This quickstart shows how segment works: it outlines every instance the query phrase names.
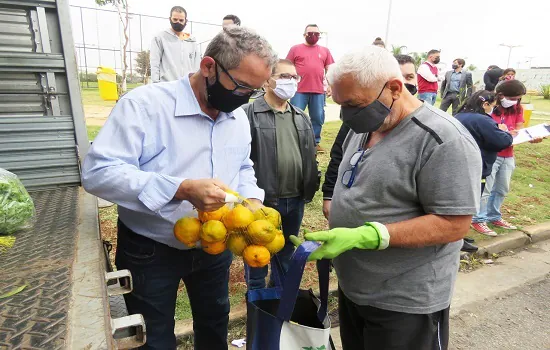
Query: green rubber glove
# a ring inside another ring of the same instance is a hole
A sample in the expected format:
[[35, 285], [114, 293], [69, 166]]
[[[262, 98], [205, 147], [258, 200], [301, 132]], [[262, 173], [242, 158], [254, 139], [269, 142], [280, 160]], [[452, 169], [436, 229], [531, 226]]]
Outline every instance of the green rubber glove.
[[[322, 245], [309, 256], [308, 260], [332, 259], [347, 251], [355, 248], [360, 249], [379, 250], [388, 248], [390, 237], [387, 228], [382, 224], [375, 222], [369, 222], [363, 226], [356, 228], [336, 228], [326, 231], [321, 231], [304, 234], [306, 240], [322, 242]], [[290, 239], [295, 245], [299, 245], [301, 241], [296, 237], [291, 235]]]

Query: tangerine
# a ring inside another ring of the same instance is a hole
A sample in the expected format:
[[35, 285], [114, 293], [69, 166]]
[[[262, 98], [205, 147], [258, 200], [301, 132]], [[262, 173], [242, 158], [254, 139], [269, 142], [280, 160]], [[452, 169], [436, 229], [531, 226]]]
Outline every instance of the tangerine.
[[174, 235], [179, 241], [183, 243], [189, 247], [195, 247], [200, 238], [201, 223], [198, 218], [190, 217], [186, 217], [180, 219], [175, 223], [173, 231], [174, 231]]

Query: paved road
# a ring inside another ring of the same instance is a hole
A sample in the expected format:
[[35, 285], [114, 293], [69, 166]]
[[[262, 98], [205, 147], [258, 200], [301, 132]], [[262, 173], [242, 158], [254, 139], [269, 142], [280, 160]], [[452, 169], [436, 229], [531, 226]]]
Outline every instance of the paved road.
[[468, 307], [459, 314], [453, 317], [451, 323], [451, 345], [450, 349], [455, 350], [471, 349], [482, 350], [514, 350], [518, 349], [525, 350], [535, 350], [550, 349], [550, 277], [548, 274], [543, 281], [530, 285], [517, 288], [510, 295], [488, 300]]

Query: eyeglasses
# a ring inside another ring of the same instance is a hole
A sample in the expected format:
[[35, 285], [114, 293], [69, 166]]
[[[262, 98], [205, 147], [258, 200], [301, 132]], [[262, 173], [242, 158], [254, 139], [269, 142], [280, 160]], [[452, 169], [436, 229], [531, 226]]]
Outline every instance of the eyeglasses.
[[311, 37], [312, 36], [320, 37], [321, 33], [319, 32], [307, 32], [306, 35]]
[[275, 74], [271, 76], [273, 77], [277, 77], [277, 76], [282, 79], [293, 79], [297, 81], [298, 83], [300, 82], [302, 78], [301, 76], [296, 74], [296, 75], [289, 74], [285, 73], [280, 73], [282, 74]]
[[[219, 66], [224, 73], [228, 76], [235, 86], [233, 89], [229, 89], [227, 90], [231, 90], [234, 95], [241, 96], [252, 96], [252, 95], [260, 92], [261, 90], [260, 89], [256, 89], [248, 86], [243, 85], [237, 82], [221, 64], [216, 60], [215, 61], [217, 66]], [[219, 78], [218, 71], [216, 68], [216, 76], [217, 80]]]
[[348, 170], [343, 173], [342, 180], [343, 185], [347, 187], [347, 188], [351, 188], [354, 182], [356, 174], [357, 167], [360, 161], [363, 157], [365, 153], [365, 150], [359, 149], [358, 151], [354, 153], [350, 159], [350, 163], [351, 169]]

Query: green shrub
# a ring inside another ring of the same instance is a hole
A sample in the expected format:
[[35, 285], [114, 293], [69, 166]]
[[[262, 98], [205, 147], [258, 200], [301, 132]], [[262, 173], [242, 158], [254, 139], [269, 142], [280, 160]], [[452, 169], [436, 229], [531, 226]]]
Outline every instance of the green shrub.
[[541, 85], [540, 90], [540, 92], [544, 99], [550, 99], [550, 84], [545, 84], [547, 85]]

